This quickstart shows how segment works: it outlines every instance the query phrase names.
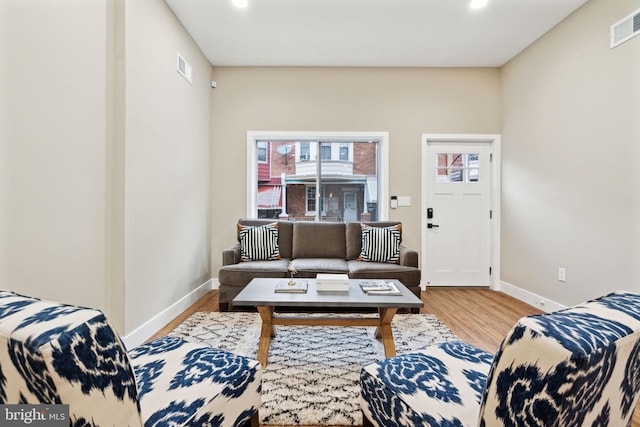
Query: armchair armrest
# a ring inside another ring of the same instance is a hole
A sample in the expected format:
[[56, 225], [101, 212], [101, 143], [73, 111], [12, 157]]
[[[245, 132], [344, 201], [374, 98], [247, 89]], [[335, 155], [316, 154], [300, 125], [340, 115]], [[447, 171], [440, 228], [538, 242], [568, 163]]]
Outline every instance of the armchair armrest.
[[146, 425], [202, 426], [206, 425], [228, 427], [243, 425], [258, 411], [261, 403], [260, 395], [262, 374], [261, 366], [258, 361], [214, 348], [173, 337], [163, 337], [132, 349], [129, 353], [134, 369], [139, 392], [140, 408]]
[[240, 263], [241, 259], [240, 249], [240, 245], [239, 243], [223, 250], [223, 265], [231, 265]]
[[487, 376], [493, 361], [493, 355], [461, 341], [448, 341], [367, 365], [362, 368], [360, 376], [361, 395], [360, 402], [364, 417], [370, 421], [369, 425], [381, 427], [432, 426], [477, 426]]
[[401, 245], [400, 248], [400, 265], [412, 267], [419, 268], [418, 261], [418, 252], [414, 250]]

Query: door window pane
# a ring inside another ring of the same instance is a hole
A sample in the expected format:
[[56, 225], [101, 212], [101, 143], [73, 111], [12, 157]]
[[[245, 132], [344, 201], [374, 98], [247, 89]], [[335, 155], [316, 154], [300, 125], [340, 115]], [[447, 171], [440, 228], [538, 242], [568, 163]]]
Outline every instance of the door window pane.
[[453, 153], [436, 153], [436, 175], [435, 179], [437, 183], [443, 183], [466, 182], [464, 183], [478, 182], [480, 178], [479, 173], [479, 154]]

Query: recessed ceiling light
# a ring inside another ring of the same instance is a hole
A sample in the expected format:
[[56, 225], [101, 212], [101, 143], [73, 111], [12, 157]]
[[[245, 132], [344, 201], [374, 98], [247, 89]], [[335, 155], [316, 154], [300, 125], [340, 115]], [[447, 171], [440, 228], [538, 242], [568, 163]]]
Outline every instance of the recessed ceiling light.
[[474, 9], [478, 9], [482, 8], [486, 6], [488, 2], [488, 0], [472, 0], [470, 4], [470, 8]]
[[232, 0], [232, 3], [235, 7], [243, 9], [248, 7], [248, 0]]

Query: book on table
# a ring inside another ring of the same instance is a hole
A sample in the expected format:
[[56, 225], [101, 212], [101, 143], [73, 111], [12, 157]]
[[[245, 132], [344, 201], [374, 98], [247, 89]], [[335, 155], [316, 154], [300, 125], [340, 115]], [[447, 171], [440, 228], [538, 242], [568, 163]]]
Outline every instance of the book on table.
[[360, 284], [361, 289], [367, 294], [372, 295], [402, 295], [402, 293], [393, 282], [389, 281], [381, 280], [369, 280], [367, 281], [361, 281]]
[[308, 288], [308, 280], [295, 280], [284, 279], [277, 282], [274, 289], [275, 293], [306, 293]]
[[349, 288], [349, 278], [347, 274], [336, 274], [318, 273], [316, 276], [316, 287], [318, 291], [344, 291], [348, 292]]

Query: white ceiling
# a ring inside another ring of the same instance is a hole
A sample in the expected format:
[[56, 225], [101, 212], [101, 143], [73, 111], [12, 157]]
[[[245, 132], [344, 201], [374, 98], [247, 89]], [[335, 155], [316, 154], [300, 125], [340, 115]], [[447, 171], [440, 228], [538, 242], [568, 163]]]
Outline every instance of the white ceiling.
[[231, 0], [165, 0], [212, 64], [216, 66], [378, 66], [401, 67], [500, 67], [588, 0], [489, 0], [489, 4], [481, 10], [470, 10], [468, 0], [249, 0], [249, 8], [238, 9], [231, 5]]

